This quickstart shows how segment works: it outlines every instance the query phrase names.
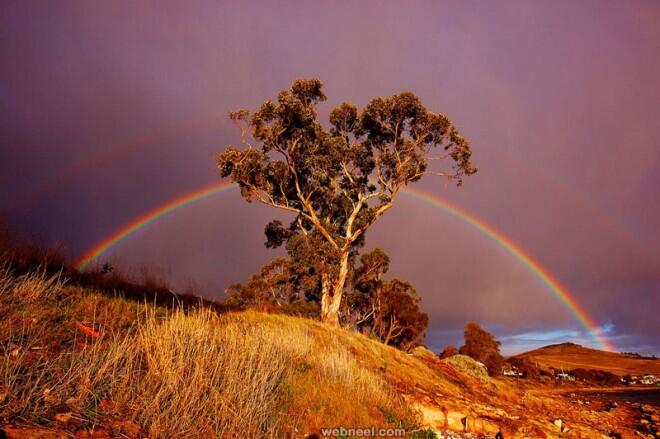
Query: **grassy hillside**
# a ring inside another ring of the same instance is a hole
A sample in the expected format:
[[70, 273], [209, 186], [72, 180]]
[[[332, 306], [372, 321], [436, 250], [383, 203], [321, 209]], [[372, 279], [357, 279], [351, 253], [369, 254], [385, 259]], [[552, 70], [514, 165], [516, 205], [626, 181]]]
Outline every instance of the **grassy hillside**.
[[568, 370], [578, 368], [603, 370], [620, 376], [629, 375], [660, 374], [660, 359], [647, 359], [593, 349], [570, 343], [563, 343], [544, 347], [515, 356], [525, 358], [537, 363], [540, 367], [546, 369], [551, 368]]
[[0, 315], [4, 317], [0, 330], [0, 425], [10, 437], [47, 437], [64, 432], [81, 437], [302, 437], [331, 427], [405, 428], [408, 437], [433, 437], [433, 431], [464, 430], [464, 419], [475, 437], [492, 437], [500, 430], [507, 437], [545, 437], [557, 430], [552, 420], [559, 417], [569, 420], [573, 437], [598, 437], [613, 424], [622, 423], [621, 413], [604, 413], [593, 419], [577, 410], [568, 411], [557, 395], [546, 396], [506, 382], [464, 373], [421, 347], [410, 355], [364, 336], [302, 318], [253, 312], [220, 314], [205, 307], [180, 309], [126, 300], [64, 282], [60, 277], [37, 272], [16, 276], [7, 268], [0, 270]]

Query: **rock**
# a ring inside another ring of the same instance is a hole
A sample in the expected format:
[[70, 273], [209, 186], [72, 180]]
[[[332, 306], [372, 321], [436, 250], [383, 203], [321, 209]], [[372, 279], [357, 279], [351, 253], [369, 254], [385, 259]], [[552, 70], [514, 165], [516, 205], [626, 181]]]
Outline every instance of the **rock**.
[[532, 426], [523, 426], [520, 430], [518, 434], [513, 437], [535, 438], [547, 439], [546, 433], [542, 430], [536, 427]]
[[500, 433], [502, 438], [504, 437], [503, 433], [498, 425], [491, 421], [487, 419], [481, 418], [477, 418], [475, 423], [475, 427], [477, 427], [476, 431], [483, 434], [494, 435]]
[[420, 402], [412, 402], [410, 405], [411, 409], [419, 414], [423, 424], [438, 429], [443, 428], [447, 428], [447, 416], [448, 410], [444, 407], [440, 408]]
[[78, 430], [75, 434], [76, 439], [111, 439], [112, 437], [108, 431], [104, 429], [99, 429], [97, 430]]
[[411, 351], [411, 355], [418, 358], [422, 359], [431, 360], [437, 360], [439, 357], [434, 353], [424, 346], [422, 345], [416, 347]]
[[72, 416], [72, 412], [63, 412], [65, 413], [60, 413], [56, 414], [54, 418], [56, 422], [62, 423], [66, 423], [70, 420]]
[[469, 426], [470, 419], [464, 414], [460, 412], [453, 411], [449, 411], [446, 415], [446, 424], [447, 428], [457, 431], [465, 431], [467, 423]]
[[139, 437], [141, 432], [141, 428], [137, 424], [131, 420], [126, 420], [124, 421], [117, 421], [112, 424], [114, 428], [121, 431], [124, 435], [130, 438], [135, 438]]
[[475, 360], [468, 356], [458, 354], [442, 360], [444, 362], [451, 365], [460, 371], [466, 373], [483, 381], [489, 382], [490, 380], [486, 366], [482, 363]]
[[608, 402], [603, 409], [605, 411], [610, 412], [617, 408], [618, 406], [619, 405], [615, 402]]

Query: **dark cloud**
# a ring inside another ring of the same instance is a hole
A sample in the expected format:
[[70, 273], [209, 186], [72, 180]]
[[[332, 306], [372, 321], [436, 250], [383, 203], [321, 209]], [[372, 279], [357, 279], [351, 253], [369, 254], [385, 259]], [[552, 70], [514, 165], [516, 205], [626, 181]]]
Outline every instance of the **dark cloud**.
[[[419, 184], [480, 217], [525, 249], [572, 292], [599, 325], [614, 324], [610, 335], [621, 349], [659, 352], [657, 308], [660, 289], [660, 172], [660, 81], [660, 5], [647, 1], [603, 5], [596, 2], [564, 3], [548, 2], [498, 4], [417, 2], [403, 4], [372, 2], [348, 4], [281, 2], [250, 4], [235, 2], [112, 2], [4, 3], [0, 23], [0, 209], [18, 229], [50, 241], [61, 241], [75, 256], [133, 218], [174, 197], [217, 179], [212, 156], [238, 137], [223, 115], [240, 106], [254, 107], [298, 77], [321, 76], [330, 100], [320, 114], [344, 99], [363, 105], [371, 97], [407, 90], [415, 91], [431, 109], [447, 113], [472, 143], [479, 172], [459, 190], [431, 180]], [[575, 319], [531, 271], [484, 234], [437, 208], [406, 196], [369, 236], [369, 246], [382, 246], [392, 254], [392, 275], [410, 279], [418, 287], [431, 318], [430, 344], [437, 347], [458, 338], [466, 320], [476, 320], [498, 333], [512, 347], [545, 342], [519, 334], [551, 334], [592, 343]], [[209, 296], [219, 297], [228, 283], [241, 280], [275, 254], [263, 247], [262, 227], [273, 214], [266, 209], [242, 202], [235, 193], [228, 192], [168, 216], [115, 247], [109, 256], [127, 267], [143, 264], [156, 267], [181, 286], [193, 278]]]

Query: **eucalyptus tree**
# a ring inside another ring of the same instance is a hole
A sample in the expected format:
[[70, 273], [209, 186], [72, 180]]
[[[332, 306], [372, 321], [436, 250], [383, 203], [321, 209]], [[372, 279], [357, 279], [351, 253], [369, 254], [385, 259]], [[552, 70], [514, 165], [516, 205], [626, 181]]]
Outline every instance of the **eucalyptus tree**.
[[325, 126], [318, 120], [317, 105], [326, 100], [320, 79], [298, 79], [288, 89], [280, 92], [275, 101], [266, 100], [254, 113], [242, 108], [229, 114], [240, 130], [241, 147], [229, 146], [218, 156], [218, 167], [222, 177], [228, 177], [240, 187], [241, 195], [249, 202], [256, 201], [293, 214], [292, 222], [286, 227], [279, 221], [273, 221], [266, 226], [267, 247], [277, 247], [293, 239], [310, 239], [317, 243], [320, 255], [317, 267], [321, 285], [321, 319], [338, 326], [341, 301], [350, 267], [350, 261], [364, 241], [365, 232], [393, 205], [402, 188], [428, 175], [439, 176], [453, 181], [460, 186], [464, 178], [477, 172], [470, 162], [471, 152], [469, 144], [445, 115], [429, 111], [413, 93], [407, 92], [373, 99], [361, 110], [350, 102], [341, 103], [329, 113], [329, 126]]

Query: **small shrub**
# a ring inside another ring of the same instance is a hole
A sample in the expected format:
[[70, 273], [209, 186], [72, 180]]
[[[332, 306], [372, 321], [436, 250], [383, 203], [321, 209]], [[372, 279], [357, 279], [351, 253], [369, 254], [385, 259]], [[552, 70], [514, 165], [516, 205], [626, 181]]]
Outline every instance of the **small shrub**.
[[443, 350], [440, 355], [440, 359], [445, 359], [458, 354], [459, 353], [455, 346], [451, 345], [447, 345]]
[[432, 429], [428, 428], [427, 429], [419, 430], [412, 432], [412, 433], [410, 437], [413, 439], [436, 439], [438, 436]]

